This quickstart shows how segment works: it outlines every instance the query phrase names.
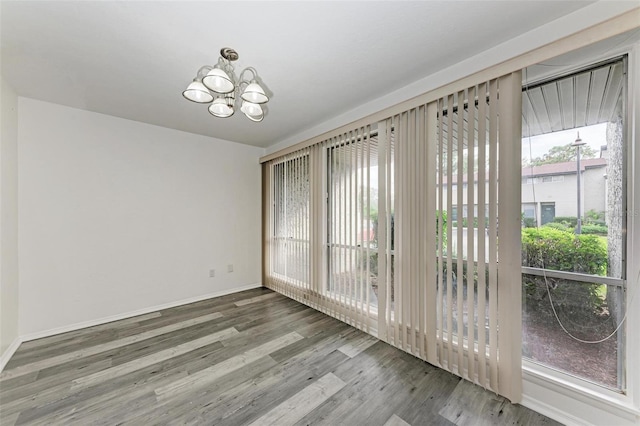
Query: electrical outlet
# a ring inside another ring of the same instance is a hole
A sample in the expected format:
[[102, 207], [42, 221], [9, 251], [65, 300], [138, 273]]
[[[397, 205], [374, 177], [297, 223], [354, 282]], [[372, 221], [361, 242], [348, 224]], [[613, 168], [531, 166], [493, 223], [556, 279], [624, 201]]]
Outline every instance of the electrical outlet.
[[211, 278], [215, 277], [215, 269], [211, 269], [209, 272], [209, 275]]
[[234, 271], [233, 264], [228, 264], [227, 271], [230, 273]]

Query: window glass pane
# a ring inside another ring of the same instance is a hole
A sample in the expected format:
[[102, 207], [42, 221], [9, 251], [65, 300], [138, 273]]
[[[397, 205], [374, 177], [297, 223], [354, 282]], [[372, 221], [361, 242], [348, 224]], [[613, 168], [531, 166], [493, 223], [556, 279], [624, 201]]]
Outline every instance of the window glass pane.
[[[624, 316], [625, 297], [624, 286], [624, 242], [625, 177], [623, 125], [624, 62], [620, 60], [538, 85], [533, 85], [523, 93], [523, 133], [529, 136], [522, 139], [522, 193], [523, 219], [522, 242], [523, 288], [523, 356], [532, 360], [587, 380], [615, 389], [624, 389], [624, 325], [616, 332]], [[549, 99], [570, 109], [555, 108], [542, 100]], [[616, 278], [606, 283], [598, 282], [598, 277]], [[575, 96], [565, 99], [571, 86]], [[535, 109], [545, 114], [534, 115]]]
[[292, 284], [308, 283], [309, 270], [309, 193], [308, 156], [301, 156], [273, 166], [274, 220], [274, 228], [273, 243], [274, 247], [273, 264], [273, 272], [291, 280]]
[[[606, 306], [606, 299], [614, 297], [622, 297], [621, 288], [607, 285], [523, 274], [523, 356], [532, 360], [588, 380], [614, 389], [619, 387], [619, 363], [623, 361], [617, 357], [621, 346], [620, 337], [614, 333], [619, 321]], [[601, 341], [600, 343], [584, 343]]]
[[377, 137], [359, 136], [351, 140], [327, 148], [327, 174], [328, 198], [327, 202], [328, 270], [327, 291], [333, 295], [355, 303], [369, 303], [373, 306], [377, 306], [378, 283], [378, 219], [378, 154]]

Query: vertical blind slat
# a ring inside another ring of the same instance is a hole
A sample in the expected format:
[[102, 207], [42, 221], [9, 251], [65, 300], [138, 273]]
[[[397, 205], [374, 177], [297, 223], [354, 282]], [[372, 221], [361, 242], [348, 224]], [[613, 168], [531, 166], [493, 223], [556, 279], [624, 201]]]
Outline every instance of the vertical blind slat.
[[390, 188], [387, 184], [388, 167], [387, 155], [388, 133], [388, 122], [384, 121], [379, 124], [378, 131], [378, 154], [379, 158], [378, 177], [378, 195], [379, 199], [378, 206], [378, 311], [378, 337], [383, 340], [388, 341], [387, 299], [388, 295], [387, 288], [387, 219], [387, 192]]
[[475, 272], [474, 233], [475, 233], [474, 222], [474, 215], [475, 199], [474, 195], [475, 169], [475, 109], [474, 105], [475, 93], [475, 88], [469, 88], [467, 93], [468, 107], [466, 111], [467, 117], [465, 125], [467, 130], [467, 212], [467, 289], [467, 330], [468, 362], [467, 367], [469, 380], [475, 381], [475, 337], [473, 320], [474, 316]]
[[436, 250], [438, 243], [436, 237], [439, 227], [436, 219], [438, 206], [436, 202], [436, 151], [438, 142], [437, 126], [437, 102], [432, 102], [426, 105], [423, 130], [425, 137], [425, 148], [422, 159], [427, 166], [423, 168], [425, 175], [425, 186], [426, 192], [423, 203], [425, 212], [424, 226], [427, 232], [425, 242], [423, 246], [423, 256], [426, 260], [425, 280], [426, 294], [421, 300], [423, 304], [422, 309], [426, 314], [425, 325], [425, 335], [421, 341], [425, 341], [426, 345], [425, 357], [429, 363], [437, 365], [437, 308], [433, 305], [433, 301], [438, 305], [436, 275], [442, 276], [436, 268], [437, 257]]
[[456, 181], [457, 203], [457, 222], [456, 226], [457, 234], [456, 261], [456, 303], [455, 307], [456, 311], [457, 339], [457, 352], [458, 358], [457, 363], [458, 375], [464, 378], [464, 351], [462, 350], [464, 343], [464, 327], [463, 296], [464, 276], [463, 235], [464, 213], [463, 199], [464, 189], [464, 99], [464, 92], [460, 91], [457, 95], [457, 133], [456, 137], [457, 147], [456, 155], [457, 165], [457, 177]]
[[417, 238], [421, 236], [421, 231], [416, 225], [416, 207], [418, 199], [416, 188], [417, 169], [415, 163], [417, 155], [416, 136], [416, 109], [409, 111], [408, 120], [407, 142], [409, 150], [408, 155], [407, 174], [409, 194], [407, 204], [408, 209], [406, 213], [407, 221], [409, 225], [407, 234], [408, 240], [408, 258], [406, 262], [409, 267], [409, 280], [404, 283], [407, 288], [408, 315], [405, 327], [410, 335], [408, 337], [407, 344], [411, 349], [411, 353], [417, 353], [416, 346], [416, 331], [419, 330], [416, 317], [417, 287], [420, 284], [416, 272], [418, 265], [416, 242]]
[[453, 265], [452, 261], [453, 255], [453, 243], [452, 222], [453, 218], [451, 214], [453, 210], [453, 147], [453, 95], [450, 95], [447, 100], [448, 118], [447, 127], [447, 211], [450, 215], [447, 224], [447, 275], [446, 279], [447, 283], [447, 294], [445, 307], [447, 315], [447, 346], [448, 350], [447, 363], [447, 369], [453, 372], [453, 296], [452, 298], [453, 287], [452, 283], [453, 279]]
[[497, 330], [497, 260], [497, 196], [498, 168], [497, 147], [498, 143], [497, 136], [497, 97], [498, 91], [497, 80], [490, 81], [489, 124], [489, 234], [489, 314], [490, 378], [490, 386], [494, 391], [498, 391], [498, 348], [497, 341], [498, 337]]
[[486, 201], [485, 194], [486, 170], [486, 98], [487, 88], [485, 82], [479, 86], [478, 93], [478, 205], [478, 315], [478, 319], [477, 323], [478, 331], [478, 383], [487, 388], [486, 371], [486, 285], [485, 270], [486, 272], [485, 230], [486, 225], [485, 212]]
[[446, 231], [443, 231], [445, 225], [444, 218], [445, 213], [443, 196], [444, 178], [444, 146], [443, 141], [444, 139], [443, 132], [445, 122], [443, 113], [444, 107], [444, 101], [440, 99], [437, 106], [438, 122], [438, 127], [437, 131], [438, 135], [438, 189], [437, 187], [438, 197], [437, 203], [438, 209], [438, 224], [436, 232], [438, 233], [438, 269], [437, 314], [437, 334], [439, 354], [438, 355], [438, 365], [444, 365], [444, 334], [443, 332], [445, 324], [443, 301], [444, 294], [443, 287], [444, 281], [443, 277], [444, 273], [444, 266], [443, 262], [444, 256], [445, 235]]

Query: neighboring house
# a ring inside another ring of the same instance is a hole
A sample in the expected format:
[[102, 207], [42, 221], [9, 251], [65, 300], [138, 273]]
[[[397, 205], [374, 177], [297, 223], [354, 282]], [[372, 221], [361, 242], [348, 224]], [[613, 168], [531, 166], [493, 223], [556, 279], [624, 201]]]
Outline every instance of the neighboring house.
[[[522, 168], [522, 212], [526, 218], [536, 218], [539, 225], [553, 221], [556, 216], [577, 216], [577, 186], [576, 161]], [[581, 159], [581, 207], [582, 217], [589, 210], [601, 212], [606, 211], [606, 170], [607, 162], [606, 158]], [[458, 207], [454, 201], [450, 214], [451, 220], [458, 220]], [[466, 202], [462, 207], [462, 217], [468, 217], [468, 206]], [[466, 200], [467, 175], [463, 180], [464, 189], [463, 199]], [[457, 190], [457, 183], [454, 175], [452, 190], [455, 194]], [[474, 205], [474, 217], [478, 216], [477, 205]], [[474, 192], [477, 198], [477, 181], [474, 185]], [[443, 188], [446, 194], [447, 184], [445, 180]], [[485, 190], [487, 194], [489, 190], [487, 182]], [[478, 181], [476, 173], [474, 180]]]
[[[576, 161], [522, 168], [522, 210], [524, 217], [537, 218], [538, 224], [543, 224], [553, 221], [556, 216], [577, 216], [577, 172]], [[589, 210], [601, 212], [606, 211], [606, 172], [607, 160], [603, 158], [581, 160], [581, 207], [582, 217]]]

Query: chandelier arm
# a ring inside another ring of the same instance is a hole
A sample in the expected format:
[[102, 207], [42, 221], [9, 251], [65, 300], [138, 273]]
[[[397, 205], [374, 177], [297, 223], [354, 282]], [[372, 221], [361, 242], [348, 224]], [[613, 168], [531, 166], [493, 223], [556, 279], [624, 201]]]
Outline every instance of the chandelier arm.
[[204, 65], [198, 70], [196, 78], [201, 80], [203, 77], [207, 75], [207, 73], [213, 69], [213, 66], [208, 65]]
[[247, 82], [247, 84], [251, 81], [247, 80], [244, 80], [243, 77], [246, 71], [247, 72], [248, 71], [252, 73], [252, 79], [250, 80], [255, 80], [257, 77], [257, 71], [252, 67], [248, 67], [244, 69], [243, 69], [240, 75], [240, 76], [239, 80], [242, 82]]

